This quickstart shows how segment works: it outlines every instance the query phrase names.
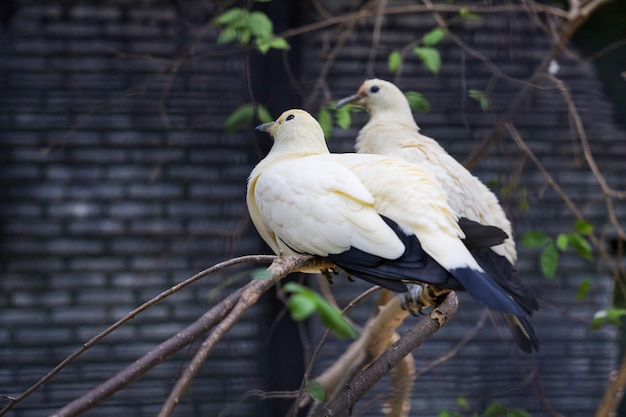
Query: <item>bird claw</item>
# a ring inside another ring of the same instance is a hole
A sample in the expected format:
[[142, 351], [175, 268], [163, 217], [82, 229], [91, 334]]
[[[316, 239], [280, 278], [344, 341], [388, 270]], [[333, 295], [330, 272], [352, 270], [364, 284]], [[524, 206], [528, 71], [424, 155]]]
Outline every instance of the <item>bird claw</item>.
[[450, 291], [450, 290], [437, 287], [425, 284], [411, 284], [408, 291], [401, 296], [401, 304], [402, 308], [408, 311], [413, 315], [424, 314], [422, 311], [427, 308], [432, 307], [436, 307], [442, 303], [444, 299]]
[[330, 273], [332, 272], [334, 275], [338, 275], [341, 273], [334, 267], [329, 267], [331, 268], [327, 268], [320, 271], [321, 273], [330, 285], [334, 285], [334, 282]]

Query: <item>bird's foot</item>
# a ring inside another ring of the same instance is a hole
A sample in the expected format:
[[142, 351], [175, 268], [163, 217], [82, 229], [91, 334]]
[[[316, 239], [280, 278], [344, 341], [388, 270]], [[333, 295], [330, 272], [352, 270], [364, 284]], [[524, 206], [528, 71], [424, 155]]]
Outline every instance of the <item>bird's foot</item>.
[[423, 314], [422, 311], [427, 308], [438, 306], [445, 298], [450, 291], [450, 290], [437, 287], [425, 284], [409, 284], [409, 289], [401, 298], [401, 303], [402, 307], [413, 315]]
[[320, 271], [322, 275], [326, 278], [327, 282], [331, 285], [335, 284], [331, 275], [332, 271], [333, 275], [337, 275], [341, 272], [334, 267], [330, 267], [332, 268], [327, 268]]

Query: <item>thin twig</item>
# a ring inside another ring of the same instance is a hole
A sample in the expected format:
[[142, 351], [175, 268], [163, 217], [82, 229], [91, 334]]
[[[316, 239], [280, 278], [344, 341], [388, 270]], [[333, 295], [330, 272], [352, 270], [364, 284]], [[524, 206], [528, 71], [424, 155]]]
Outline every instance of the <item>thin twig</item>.
[[276, 257], [272, 255], [249, 255], [228, 260], [217, 264], [198, 273], [184, 281], [174, 286], [133, 310], [109, 327], [89, 340], [55, 367], [51, 371], [8, 404], [0, 411], [0, 416], [3, 415], [54, 377], [59, 372], [90, 348], [139, 314], [171, 295], [190, 285], [200, 279], [210, 274], [220, 270], [237, 264], [254, 262], [261, 263], [268, 263], [273, 261]]
[[228, 314], [208, 336], [170, 393], [160, 412], [158, 417], [169, 417], [190, 385], [193, 379], [214, 347], [250, 307], [255, 304], [259, 297], [279, 280], [291, 273], [305, 268], [323, 268], [328, 266], [328, 262], [309, 256], [277, 257], [267, 270], [271, 273], [270, 277], [249, 283], [243, 290], [240, 297], [236, 301], [235, 305]]

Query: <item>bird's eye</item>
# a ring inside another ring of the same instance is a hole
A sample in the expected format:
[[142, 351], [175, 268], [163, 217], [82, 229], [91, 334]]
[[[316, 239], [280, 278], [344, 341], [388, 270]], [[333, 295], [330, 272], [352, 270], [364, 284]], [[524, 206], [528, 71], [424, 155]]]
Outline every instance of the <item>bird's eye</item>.
[[373, 93], [377, 93], [380, 89], [380, 87], [376, 85], [375, 85], [371, 87], [370, 88], [370, 92]]
[[291, 114], [286, 117], [286, 121], [288, 121], [293, 119], [296, 117], [292, 114]]

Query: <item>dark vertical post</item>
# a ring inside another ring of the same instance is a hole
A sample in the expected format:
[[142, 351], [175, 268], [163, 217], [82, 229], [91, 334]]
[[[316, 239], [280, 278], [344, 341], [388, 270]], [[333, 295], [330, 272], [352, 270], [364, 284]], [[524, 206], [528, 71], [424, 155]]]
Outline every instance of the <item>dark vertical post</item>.
[[[285, 305], [277, 296], [276, 291], [270, 291], [264, 298], [266, 315], [262, 318], [268, 325], [267, 354], [261, 358], [263, 362], [265, 390], [270, 391], [296, 390], [300, 387], [301, 379], [305, 369], [302, 341], [298, 326], [289, 316], [284, 314]], [[275, 119], [288, 108], [300, 107], [300, 102], [290, 85], [285, 63], [289, 63], [291, 72], [297, 76], [299, 69], [299, 50], [296, 39], [289, 39], [291, 49], [287, 52], [280, 50], [271, 50], [265, 55], [255, 51], [251, 53], [249, 71], [254, 98], [257, 102], [266, 106]], [[297, 25], [298, 2], [287, 0], [276, 0], [266, 3], [258, 3], [254, 6], [267, 14], [274, 24], [274, 32], [278, 33]], [[294, 402], [290, 399], [262, 400], [260, 412], [267, 417], [285, 416]], [[257, 134], [262, 156], [266, 154], [272, 142], [266, 134]]]

